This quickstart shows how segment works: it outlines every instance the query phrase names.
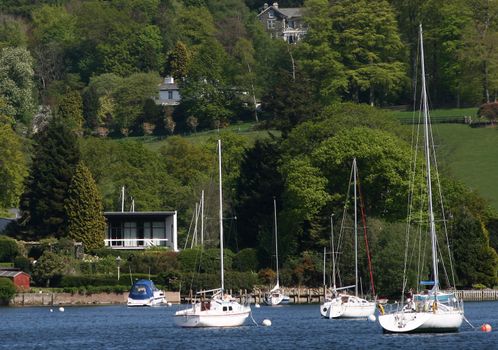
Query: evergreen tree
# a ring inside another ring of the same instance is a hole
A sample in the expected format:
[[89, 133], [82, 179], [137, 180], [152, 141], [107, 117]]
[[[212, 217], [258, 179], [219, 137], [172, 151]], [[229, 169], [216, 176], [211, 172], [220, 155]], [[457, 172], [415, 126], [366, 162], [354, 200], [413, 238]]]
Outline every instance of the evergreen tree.
[[70, 129], [78, 134], [81, 134], [83, 126], [83, 104], [81, 95], [76, 91], [70, 91], [64, 95], [59, 105], [59, 116], [64, 120], [65, 124], [69, 126]]
[[22, 218], [21, 223], [26, 230], [26, 234], [32, 239], [37, 239], [53, 235], [59, 237], [64, 234], [66, 221], [64, 203], [71, 180], [80, 157], [76, 136], [59, 118], [55, 118], [50, 121], [46, 129], [36, 136], [36, 145], [34, 151], [34, 157], [21, 201]]
[[68, 223], [67, 230], [68, 236], [76, 241], [81, 241], [86, 249], [93, 249], [102, 247], [104, 238], [105, 226], [105, 219], [103, 215], [103, 207], [101, 197], [91, 173], [81, 160], [77, 165], [76, 170], [69, 188], [68, 197], [65, 203], [65, 207]]

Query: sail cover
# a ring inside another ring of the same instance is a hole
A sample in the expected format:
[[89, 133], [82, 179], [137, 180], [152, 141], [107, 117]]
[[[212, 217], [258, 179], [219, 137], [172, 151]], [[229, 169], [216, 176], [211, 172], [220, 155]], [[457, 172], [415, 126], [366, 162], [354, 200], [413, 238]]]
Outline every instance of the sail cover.
[[154, 284], [151, 280], [141, 279], [142, 280], [137, 280], [133, 285], [129, 294], [129, 298], [134, 299], [148, 299], [153, 297], [153, 292], [156, 288]]

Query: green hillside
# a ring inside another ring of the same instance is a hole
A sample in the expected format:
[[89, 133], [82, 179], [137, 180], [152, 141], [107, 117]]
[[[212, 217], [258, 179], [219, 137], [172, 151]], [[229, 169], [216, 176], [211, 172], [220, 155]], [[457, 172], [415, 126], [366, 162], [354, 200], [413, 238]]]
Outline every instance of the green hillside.
[[497, 184], [498, 168], [498, 129], [494, 128], [472, 128], [463, 124], [433, 124], [433, 132], [439, 146], [439, 161], [443, 171], [447, 172], [481, 194], [485, 198], [498, 210], [498, 188]]

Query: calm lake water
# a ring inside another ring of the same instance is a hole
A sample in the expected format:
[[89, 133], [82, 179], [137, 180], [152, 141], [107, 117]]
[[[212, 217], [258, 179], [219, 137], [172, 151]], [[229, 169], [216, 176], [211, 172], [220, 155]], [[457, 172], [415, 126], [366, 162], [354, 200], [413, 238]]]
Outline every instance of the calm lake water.
[[291, 305], [279, 307], [269, 307], [253, 308], [253, 317], [259, 325], [266, 318], [272, 321], [272, 327], [257, 326], [249, 319], [246, 326], [230, 329], [184, 329], [175, 327], [172, 318], [174, 313], [180, 306], [153, 308], [128, 308], [124, 306], [108, 306], [66, 307], [64, 312], [59, 312], [55, 306], [50, 313], [51, 307], [0, 308], [0, 349], [202, 349], [365, 349], [397, 349], [404, 348], [435, 349], [498, 349], [498, 302], [469, 302], [465, 304], [466, 316], [475, 327], [487, 322], [497, 329], [488, 334], [473, 329], [465, 322], [459, 333], [435, 335], [384, 335], [378, 323], [365, 320], [348, 321], [344, 320], [327, 320], [319, 318], [319, 305]]

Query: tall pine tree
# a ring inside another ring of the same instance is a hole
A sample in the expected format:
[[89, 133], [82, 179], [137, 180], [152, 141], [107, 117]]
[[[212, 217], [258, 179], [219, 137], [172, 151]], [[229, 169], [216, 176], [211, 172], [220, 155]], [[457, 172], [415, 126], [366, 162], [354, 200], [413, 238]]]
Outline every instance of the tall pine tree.
[[65, 231], [66, 219], [64, 204], [73, 175], [80, 156], [76, 135], [58, 118], [53, 118], [46, 129], [36, 135], [33, 161], [31, 165], [30, 172], [26, 182], [25, 191], [22, 196], [21, 201], [22, 218], [21, 223], [24, 227], [27, 238], [38, 239], [50, 236], [59, 237], [63, 236]]
[[77, 241], [81, 241], [86, 249], [95, 249], [103, 246], [105, 229], [105, 219], [103, 215], [103, 207], [101, 197], [91, 173], [89, 169], [85, 166], [83, 162], [79, 162], [78, 164], [68, 192], [68, 196], [65, 204], [65, 208], [68, 222], [67, 231], [69, 237]]

